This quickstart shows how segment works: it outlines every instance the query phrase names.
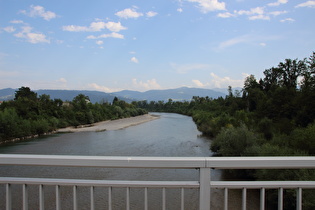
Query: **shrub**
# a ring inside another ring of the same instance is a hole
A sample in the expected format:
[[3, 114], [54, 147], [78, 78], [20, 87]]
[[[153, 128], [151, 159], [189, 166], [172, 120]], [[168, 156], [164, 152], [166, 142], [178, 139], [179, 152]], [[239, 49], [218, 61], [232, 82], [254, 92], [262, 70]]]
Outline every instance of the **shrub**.
[[251, 131], [244, 125], [239, 126], [241, 127], [233, 127], [223, 128], [219, 134], [214, 140], [211, 145], [211, 150], [219, 155], [226, 156], [242, 156], [246, 155], [246, 148], [249, 148], [261, 141], [261, 138]]

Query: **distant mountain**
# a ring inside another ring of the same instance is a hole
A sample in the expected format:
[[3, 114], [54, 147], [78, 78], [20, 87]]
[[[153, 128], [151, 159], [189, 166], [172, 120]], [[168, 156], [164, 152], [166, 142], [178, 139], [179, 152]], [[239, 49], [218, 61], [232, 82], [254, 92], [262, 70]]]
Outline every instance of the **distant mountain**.
[[[108, 93], [97, 91], [75, 90], [32, 90], [39, 95], [45, 94], [50, 95], [51, 99], [60, 99], [64, 101], [72, 101], [74, 97], [80, 94], [83, 94], [89, 97], [92, 103], [101, 102], [112, 102], [115, 97], [116, 97], [127, 102], [144, 100], [151, 101], [168, 101], [170, 98], [174, 101], [187, 101], [191, 100], [193, 96], [205, 97], [207, 96], [211, 98], [225, 97], [226, 93], [209, 89], [196, 88], [192, 88], [182, 87], [182, 88], [162, 90], [151, 90], [144, 92], [125, 90], [118, 92], [112, 93]], [[0, 101], [13, 100], [17, 89], [8, 88], [0, 90]]]
[[0, 92], [0, 101], [3, 101], [10, 100], [14, 99], [15, 93], [16, 90], [11, 88], [7, 88], [5, 89], [1, 89]]
[[209, 89], [195, 88], [182, 87], [182, 88], [173, 89], [161, 90], [151, 90], [144, 92], [131, 91], [127, 90], [112, 93], [112, 94], [126, 98], [139, 101], [139, 100], [156, 101], [167, 101], [171, 99], [175, 101], [182, 101], [186, 100], [187, 101], [191, 100], [193, 96], [207, 97], [205, 96], [207, 96], [211, 98], [225, 97], [226, 95], [225, 93]]

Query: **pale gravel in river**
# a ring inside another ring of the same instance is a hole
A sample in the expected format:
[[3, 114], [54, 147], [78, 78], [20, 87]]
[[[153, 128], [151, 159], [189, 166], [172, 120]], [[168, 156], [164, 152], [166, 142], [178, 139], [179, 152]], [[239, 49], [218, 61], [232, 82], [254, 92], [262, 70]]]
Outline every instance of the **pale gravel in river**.
[[113, 130], [117, 130], [126, 128], [132, 126], [141, 124], [159, 118], [159, 116], [147, 114], [145, 115], [138, 116], [134, 117], [126, 118], [121, 119], [104, 121], [95, 123], [91, 125], [77, 128], [73, 127], [69, 127], [56, 130], [58, 131], [56, 132], [90, 132], [92, 131], [97, 132]]

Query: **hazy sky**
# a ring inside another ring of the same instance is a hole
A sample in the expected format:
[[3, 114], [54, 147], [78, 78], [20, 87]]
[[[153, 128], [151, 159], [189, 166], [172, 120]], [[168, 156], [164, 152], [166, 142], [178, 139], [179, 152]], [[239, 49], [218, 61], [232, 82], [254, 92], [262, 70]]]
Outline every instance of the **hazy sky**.
[[261, 79], [264, 70], [272, 67], [287, 58], [308, 58], [315, 49], [315, 0], [163, 0], [36, 0], [0, 0], [0, 88], [16, 88], [27, 86], [34, 90], [41, 89], [67, 89], [96, 90], [111, 92], [125, 89], [143, 91], [151, 89], [163, 89], [176, 88], [184, 86], [191, 87], [213, 88], [242, 87], [244, 79], [250, 73]]

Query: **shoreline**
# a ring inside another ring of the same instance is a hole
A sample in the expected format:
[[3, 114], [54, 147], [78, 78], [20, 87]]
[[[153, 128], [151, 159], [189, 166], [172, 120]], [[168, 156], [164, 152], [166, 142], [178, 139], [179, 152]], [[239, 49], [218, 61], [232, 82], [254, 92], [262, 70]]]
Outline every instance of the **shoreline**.
[[160, 117], [156, 115], [147, 114], [138, 116], [135, 117], [125, 118], [114, 120], [110, 120], [98, 122], [88, 126], [84, 127], [77, 128], [73, 127], [69, 127], [58, 129], [57, 128], [56, 133], [61, 133], [88, 132], [101, 132], [106, 131], [123, 129], [128, 127], [137, 125], [154, 120], [159, 118]]

